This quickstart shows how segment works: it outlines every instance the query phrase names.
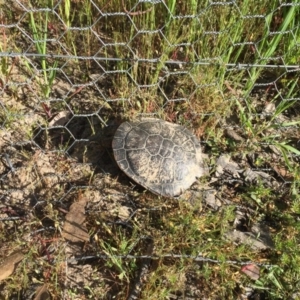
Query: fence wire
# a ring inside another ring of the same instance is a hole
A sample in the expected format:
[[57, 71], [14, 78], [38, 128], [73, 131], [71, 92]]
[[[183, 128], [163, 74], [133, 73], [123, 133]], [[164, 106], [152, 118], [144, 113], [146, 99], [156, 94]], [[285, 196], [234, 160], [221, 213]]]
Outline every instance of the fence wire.
[[[48, 202], [67, 208], [72, 198], [82, 189], [94, 191], [89, 194], [94, 200], [98, 198], [108, 200], [116, 196], [120, 203], [129, 203], [131, 190], [113, 190], [113, 195], [107, 190], [106, 173], [115, 176], [119, 173], [105, 149], [111, 138], [111, 130], [120, 120], [131, 119], [143, 115], [159, 117], [188, 126], [205, 139], [204, 146], [210, 144], [211, 132], [218, 128], [222, 131], [229, 130], [234, 141], [246, 143], [252, 135], [257, 134], [261, 137], [252, 143], [260, 147], [275, 146], [272, 154], [299, 161], [299, 154], [300, 47], [299, 2], [274, 1], [270, 6], [247, 5], [240, 1], [192, 1], [187, 5], [182, 1], [147, 0], [133, 1], [37, 1], [18, 0], [12, 1], [0, 1], [0, 65], [0, 144], [2, 164], [0, 170], [2, 208], [13, 203], [19, 206], [42, 207], [47, 218], [54, 219], [55, 215]], [[275, 166], [257, 163], [253, 169], [274, 174]], [[277, 168], [277, 175], [281, 176], [283, 185], [292, 183], [294, 179], [288, 174]], [[2, 213], [1, 220], [22, 220], [23, 216]], [[119, 254], [115, 257], [133, 258], [145, 256]], [[168, 254], [164, 256], [185, 258], [193, 256]], [[207, 262], [220, 262], [207, 258]], [[89, 209], [100, 211], [98, 206]], [[95, 170], [98, 175], [93, 177]]]

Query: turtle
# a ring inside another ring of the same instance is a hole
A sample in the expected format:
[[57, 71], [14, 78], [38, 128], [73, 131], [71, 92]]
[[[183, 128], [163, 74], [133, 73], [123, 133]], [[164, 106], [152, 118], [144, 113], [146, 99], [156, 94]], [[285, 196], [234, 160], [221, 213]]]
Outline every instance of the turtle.
[[171, 198], [180, 196], [186, 190], [200, 177], [206, 174], [207, 170], [204, 166], [203, 157], [199, 140], [186, 128], [180, 125], [168, 122], [161, 119], [153, 118], [144, 118], [133, 122], [126, 121], [120, 124], [113, 137], [112, 146], [114, 157], [120, 169], [137, 183], [155, 194]]

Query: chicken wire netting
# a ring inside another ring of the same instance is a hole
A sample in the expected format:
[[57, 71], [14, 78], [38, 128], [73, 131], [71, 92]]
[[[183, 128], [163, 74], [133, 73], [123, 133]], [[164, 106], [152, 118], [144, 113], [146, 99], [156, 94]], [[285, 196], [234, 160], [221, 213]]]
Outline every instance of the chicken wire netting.
[[[0, 1], [1, 68], [0, 73], [0, 135], [1, 163], [0, 168], [2, 220], [25, 220], [29, 210], [34, 211], [45, 227], [55, 230], [59, 212], [67, 211], [71, 203], [83, 193], [94, 205], [87, 204], [87, 210], [103, 211], [103, 207], [115, 213], [111, 219], [118, 218], [121, 223], [132, 218], [135, 210], [128, 204], [136, 188], [123, 178], [119, 181], [120, 172], [114, 162], [110, 148], [112, 135], [121, 121], [146, 116], [156, 117], [187, 126], [202, 140], [203, 147], [214, 155], [233, 152], [247, 152], [252, 170], [268, 176], [280, 178], [277, 184], [287, 189], [298, 180], [284, 164], [299, 163], [299, 74], [300, 35], [298, 22], [300, 2], [275, 1], [266, 8], [257, 4], [249, 5], [244, 1], [192, 1], [188, 5], [183, 1], [58, 1], [21, 1]], [[221, 182], [240, 181], [234, 176]], [[109, 199], [116, 199], [112, 205], [102, 204]], [[35, 226], [32, 231], [41, 230]]]

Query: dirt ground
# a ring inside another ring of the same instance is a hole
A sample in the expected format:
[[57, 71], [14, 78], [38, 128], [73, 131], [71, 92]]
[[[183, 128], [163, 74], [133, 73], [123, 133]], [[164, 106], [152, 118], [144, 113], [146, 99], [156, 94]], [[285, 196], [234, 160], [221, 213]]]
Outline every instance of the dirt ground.
[[[273, 248], [272, 232], [280, 230], [274, 220], [265, 217], [260, 220], [257, 216], [256, 206], [243, 204], [239, 196], [244, 189], [258, 184], [278, 194], [275, 205], [283, 208], [289, 205], [288, 193], [293, 176], [285, 165], [282, 152], [274, 146], [247, 140], [247, 135], [237, 123], [236, 112], [219, 121], [218, 129], [233, 146], [225, 151], [214, 152], [208, 141], [202, 144], [210, 170], [209, 176], [200, 184], [193, 186], [181, 200], [161, 199], [144, 190], [123, 174], [114, 161], [111, 146], [112, 136], [122, 120], [108, 108], [105, 102], [97, 100], [97, 91], [93, 87], [77, 94], [70, 102], [62, 101], [52, 102], [40, 101], [35, 89], [27, 84], [14, 90], [8, 85], [1, 91], [0, 166], [0, 216], [1, 240], [0, 251], [2, 276], [0, 286], [1, 299], [87, 299], [100, 294], [103, 299], [137, 299], [138, 289], [142, 290], [148, 275], [156, 269], [152, 266], [159, 257], [168, 261], [168, 253], [155, 253], [155, 237], [148, 238], [145, 220], [150, 221], [153, 230], [155, 221], [163, 220], [163, 211], [177, 210], [183, 201], [195, 207], [199, 218], [209, 212], [219, 213], [227, 206], [233, 206], [235, 217], [231, 227], [223, 234], [223, 238], [234, 244], [244, 244], [266, 257]], [[165, 299], [219, 299], [213, 296], [213, 286], [202, 285], [196, 274], [203, 266], [204, 262], [219, 264], [217, 260], [207, 258], [197, 263], [197, 257], [193, 257], [196, 262], [192, 271], [182, 274], [180, 288]], [[260, 110], [260, 119], [277, 123], [292, 122], [299, 117], [299, 111], [294, 107], [272, 118], [276, 104], [267, 102], [263, 97], [265, 89], [253, 91], [252, 100]], [[116, 252], [110, 244], [100, 244], [99, 239], [110, 238], [120, 230], [127, 237], [134, 232], [137, 223], [141, 226], [136, 242], [122, 252]], [[117, 262], [110, 264], [113, 254], [127, 263], [137, 261], [138, 268], [127, 281], [115, 276]], [[268, 128], [264, 134], [288, 136], [294, 147], [300, 151], [298, 127], [285, 127]], [[237, 294], [240, 299], [262, 299], [253, 288], [240, 284]], [[74, 92], [66, 80], [58, 79], [51, 97], [59, 100], [63, 91]], [[243, 269], [245, 274], [252, 279], [256, 278], [258, 265], [244, 263], [252, 270]], [[242, 267], [244, 262], [232, 261], [229, 263]], [[241, 150], [246, 146], [248, 150], [246, 156]], [[269, 95], [270, 99], [276, 91], [271, 89]], [[299, 163], [299, 157], [294, 156], [294, 161]], [[14, 278], [11, 282], [7, 277]]]

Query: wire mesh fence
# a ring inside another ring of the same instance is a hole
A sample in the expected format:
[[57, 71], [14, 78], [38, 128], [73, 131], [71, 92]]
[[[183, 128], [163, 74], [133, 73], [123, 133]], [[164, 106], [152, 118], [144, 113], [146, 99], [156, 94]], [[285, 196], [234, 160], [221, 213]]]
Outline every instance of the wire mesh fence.
[[[300, 65], [299, 2], [274, 1], [268, 4], [260, 5], [254, 1], [176, 1], [158, 0], [130, 1], [118, 0], [104, 1], [98, 0], [72, 1], [64, 0], [40, 1], [16, 0], [12, 1], [0, 1], [1, 68], [0, 73], [0, 144], [2, 164], [0, 170], [2, 210], [8, 206], [10, 211], [3, 212], [1, 220], [25, 220], [26, 212], [21, 208], [29, 206], [42, 221], [45, 228], [57, 228], [58, 212], [68, 208], [75, 198], [81, 198], [81, 190], [86, 190], [85, 197], [92, 200], [86, 207], [88, 212], [110, 211], [109, 219], [119, 218], [119, 222], [126, 226], [140, 208], [136, 203], [132, 207], [133, 188], [106, 178], [116, 178], [119, 173], [109, 150], [113, 132], [122, 120], [146, 116], [157, 117], [189, 127], [202, 139], [203, 146], [213, 153], [244, 151], [251, 154], [252, 170], [279, 177], [283, 190], [298, 182], [283, 164], [299, 163], [299, 85]], [[116, 253], [115, 257], [129, 258], [144, 257], [138, 249], [135, 254]], [[159, 204], [153, 200], [153, 205], [146, 208], [152, 211]], [[141, 218], [152, 220], [147, 213], [141, 212]], [[264, 155], [266, 147], [273, 154]], [[170, 255], [166, 249], [161, 257]], [[226, 178], [229, 182], [241, 180]], [[104, 232], [98, 228], [95, 235]], [[183, 258], [192, 256], [176, 254]]]

